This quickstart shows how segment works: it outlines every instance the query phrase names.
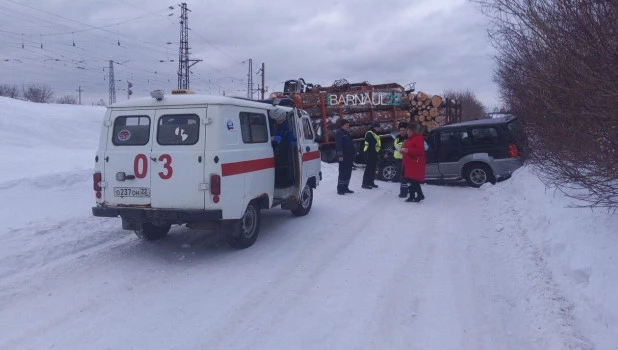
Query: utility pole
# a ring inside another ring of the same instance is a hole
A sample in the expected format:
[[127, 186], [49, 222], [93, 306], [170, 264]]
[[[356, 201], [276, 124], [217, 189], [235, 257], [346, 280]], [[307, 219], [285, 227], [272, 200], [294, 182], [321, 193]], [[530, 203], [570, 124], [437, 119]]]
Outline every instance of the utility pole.
[[247, 90], [247, 98], [252, 99], [253, 97], [253, 82], [252, 63], [252, 59], [249, 59], [248, 62], [249, 66], [248, 67], [248, 71]]
[[263, 61], [260, 72], [261, 74], [261, 99], [263, 99], [265, 98], [264, 94], [265, 96], [265, 65]]
[[116, 97], [115, 82], [113, 60], [109, 60], [109, 105], [110, 105], [116, 102]]
[[266, 91], [265, 87], [264, 86], [264, 62], [262, 62], [262, 68], [259, 69], [256, 74], [259, 74], [262, 78], [262, 85], [261, 89], [259, 83], [258, 85], [258, 91], [262, 93], [262, 101], [264, 98], [264, 94]]
[[191, 10], [187, 9], [187, 4], [183, 2], [178, 6], [181, 6], [180, 27], [180, 38], [179, 57], [178, 80], [178, 89], [189, 89], [189, 68], [203, 60], [199, 59], [190, 59], [189, 56], [188, 27], [188, 17], [187, 12]]
[[79, 98], [78, 96], [79, 105], [81, 105], [81, 93], [83, 90], [82, 91], [81, 86], [82, 85], [78, 86], [78, 90], [76, 90], [78, 93]]

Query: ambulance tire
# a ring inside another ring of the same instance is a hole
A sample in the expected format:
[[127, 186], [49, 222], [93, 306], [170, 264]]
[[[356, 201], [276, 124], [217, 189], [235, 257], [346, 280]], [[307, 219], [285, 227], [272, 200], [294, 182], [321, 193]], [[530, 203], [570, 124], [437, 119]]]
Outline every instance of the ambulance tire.
[[261, 219], [260, 208], [257, 202], [252, 201], [248, 205], [243, 216], [239, 221], [239, 224], [234, 227], [241, 232], [226, 232], [226, 238], [231, 247], [238, 249], [244, 249], [253, 245], [258, 237]]
[[301, 198], [296, 209], [291, 210], [292, 214], [296, 216], [304, 216], [308, 214], [311, 209], [312, 205], [313, 197], [313, 191], [312, 187], [308, 184], [306, 184], [301, 194]]
[[156, 225], [146, 222], [148, 223], [143, 223], [141, 230], [135, 230], [136, 235], [141, 238], [149, 241], [153, 241], [161, 239], [165, 237], [171, 228], [171, 224], [161, 225]]

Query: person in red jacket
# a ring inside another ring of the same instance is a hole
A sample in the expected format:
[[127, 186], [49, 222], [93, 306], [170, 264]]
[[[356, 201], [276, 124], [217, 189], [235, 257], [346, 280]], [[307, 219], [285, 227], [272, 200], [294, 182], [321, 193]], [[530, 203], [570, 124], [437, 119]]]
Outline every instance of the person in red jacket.
[[419, 124], [413, 122], [408, 125], [408, 137], [401, 150], [403, 157], [403, 177], [409, 182], [409, 197], [405, 202], [419, 202], [425, 198], [421, 188], [420, 183], [425, 181], [425, 155], [424, 140], [421, 134], [421, 128]]

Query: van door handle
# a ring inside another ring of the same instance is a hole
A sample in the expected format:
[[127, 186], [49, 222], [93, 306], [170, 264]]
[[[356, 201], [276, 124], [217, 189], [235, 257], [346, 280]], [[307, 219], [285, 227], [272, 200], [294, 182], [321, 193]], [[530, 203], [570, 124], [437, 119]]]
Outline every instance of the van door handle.
[[126, 175], [125, 178], [129, 180], [132, 180], [136, 178], [136, 176], [134, 175]]

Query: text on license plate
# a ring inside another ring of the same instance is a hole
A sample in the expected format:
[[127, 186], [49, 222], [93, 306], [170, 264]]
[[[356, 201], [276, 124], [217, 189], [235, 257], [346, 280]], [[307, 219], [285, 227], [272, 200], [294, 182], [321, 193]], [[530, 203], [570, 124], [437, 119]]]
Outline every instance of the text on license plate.
[[150, 197], [150, 189], [148, 188], [140, 187], [134, 188], [136, 187], [114, 187], [114, 196], [119, 197]]

